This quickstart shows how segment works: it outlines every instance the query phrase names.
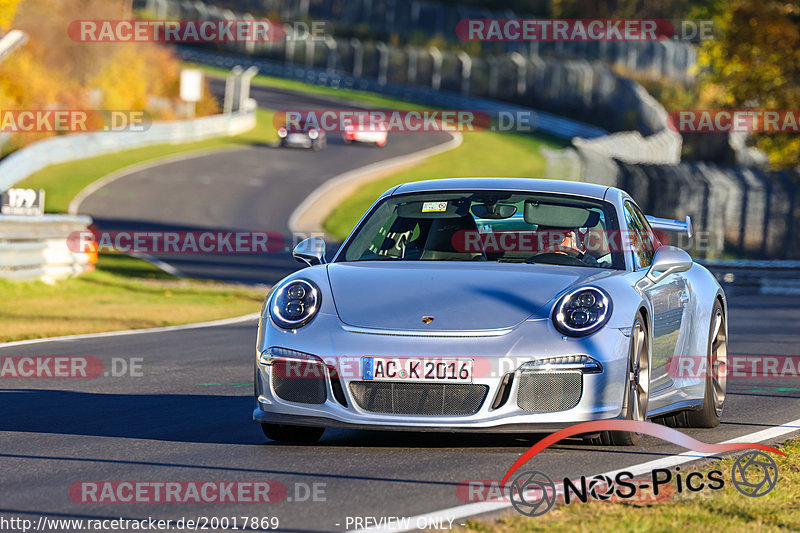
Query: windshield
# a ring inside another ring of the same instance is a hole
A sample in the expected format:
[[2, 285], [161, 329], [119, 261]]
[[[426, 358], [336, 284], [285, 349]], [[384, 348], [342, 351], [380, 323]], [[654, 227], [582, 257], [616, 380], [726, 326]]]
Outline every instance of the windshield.
[[339, 257], [339, 261], [477, 261], [550, 264], [615, 269], [624, 269], [624, 258], [619, 247], [613, 245], [613, 236], [619, 233], [613, 206], [604, 201], [565, 195], [492, 191], [461, 191], [457, 192], [425, 192], [388, 197], [373, 209], [356, 230]]

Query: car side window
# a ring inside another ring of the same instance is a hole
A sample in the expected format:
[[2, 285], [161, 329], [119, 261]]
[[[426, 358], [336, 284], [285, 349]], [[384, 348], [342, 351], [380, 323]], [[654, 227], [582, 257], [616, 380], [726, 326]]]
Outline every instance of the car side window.
[[652, 261], [657, 245], [647, 223], [645, 218], [632, 202], [626, 201], [624, 205], [625, 215], [629, 233], [631, 233], [626, 241], [630, 243], [633, 254], [635, 269], [649, 267]]

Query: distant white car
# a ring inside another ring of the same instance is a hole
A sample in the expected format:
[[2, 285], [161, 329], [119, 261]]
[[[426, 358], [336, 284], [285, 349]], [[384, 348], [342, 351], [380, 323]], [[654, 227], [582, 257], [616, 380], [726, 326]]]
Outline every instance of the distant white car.
[[375, 127], [366, 127], [362, 125], [358, 125], [350, 121], [344, 123], [343, 138], [345, 143], [349, 144], [353, 142], [369, 143], [373, 143], [380, 147], [386, 146], [388, 137], [388, 125], [383, 121]]
[[298, 125], [285, 125], [281, 127], [277, 131], [281, 147], [291, 147], [310, 148], [315, 151], [323, 150], [327, 144], [326, 135], [325, 131], [316, 128], [305, 122]]

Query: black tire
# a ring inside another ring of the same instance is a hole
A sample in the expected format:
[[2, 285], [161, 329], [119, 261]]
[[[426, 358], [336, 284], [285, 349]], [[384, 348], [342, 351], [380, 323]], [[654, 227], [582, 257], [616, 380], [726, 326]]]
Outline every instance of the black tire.
[[692, 428], [716, 428], [720, 423], [724, 405], [726, 388], [726, 377], [718, 375], [719, 361], [722, 357], [722, 363], [726, 363], [727, 353], [727, 336], [726, 319], [720, 301], [715, 299], [709, 332], [707, 355], [707, 371], [703, 404], [699, 410], [690, 410], [685, 412], [685, 427]]
[[298, 426], [275, 424], [262, 423], [261, 425], [264, 435], [271, 440], [282, 442], [311, 443], [317, 442], [323, 435], [325, 428], [308, 426]]
[[[642, 314], [638, 311], [631, 330], [631, 339], [629, 351], [629, 371], [626, 377], [625, 392], [623, 403], [623, 409], [627, 420], [647, 420], [647, 405], [649, 398], [649, 346], [647, 325]], [[639, 433], [623, 431], [604, 431], [599, 436], [600, 443], [607, 446], [637, 446], [643, 436]], [[642, 344], [640, 349], [637, 343], [641, 339]], [[630, 380], [633, 376], [636, 381], [632, 384]], [[635, 389], [636, 397], [631, 401]], [[643, 367], [641, 361], [643, 357], [645, 362]], [[633, 361], [638, 358], [638, 364]]]
[[673, 428], [684, 428], [688, 427], [687, 422], [686, 416], [687, 412], [684, 410], [661, 417], [660, 417], [654, 421]]

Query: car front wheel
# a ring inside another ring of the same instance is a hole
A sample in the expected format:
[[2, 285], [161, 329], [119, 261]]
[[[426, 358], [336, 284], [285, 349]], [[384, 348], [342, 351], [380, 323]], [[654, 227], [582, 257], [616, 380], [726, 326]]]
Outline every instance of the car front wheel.
[[721, 304], [718, 299], [713, 307], [711, 325], [709, 332], [707, 370], [705, 386], [704, 400], [700, 409], [686, 412], [687, 427], [694, 428], [711, 428], [719, 426], [726, 394], [727, 331], [725, 317]]
[[[631, 334], [625, 392], [623, 403], [623, 410], [627, 420], [646, 421], [648, 408], [650, 379], [649, 370], [649, 344], [646, 325], [642, 313], [638, 312], [631, 330]], [[600, 434], [600, 443], [604, 445], [623, 446], [636, 446], [643, 436], [639, 433], [622, 431], [607, 431]]]

